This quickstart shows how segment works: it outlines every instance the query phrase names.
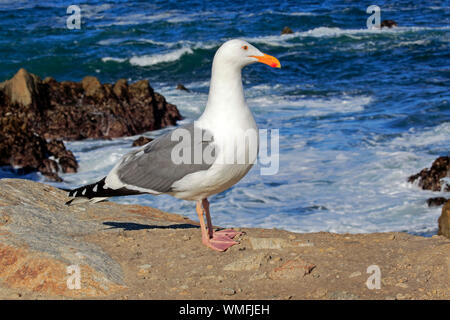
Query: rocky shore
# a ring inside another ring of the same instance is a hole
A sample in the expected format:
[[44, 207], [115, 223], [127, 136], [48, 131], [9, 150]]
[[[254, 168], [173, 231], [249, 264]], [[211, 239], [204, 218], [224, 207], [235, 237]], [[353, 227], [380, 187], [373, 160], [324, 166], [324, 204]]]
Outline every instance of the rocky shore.
[[62, 140], [80, 140], [89, 138], [106, 139], [134, 135], [176, 124], [182, 117], [175, 106], [167, 102], [163, 96], [153, 90], [146, 79], [130, 84], [124, 79], [120, 79], [114, 84], [101, 84], [97, 78], [88, 75], [79, 82], [65, 81], [59, 82], [52, 78], [41, 79], [37, 76], [28, 72], [24, 69], [20, 69], [13, 78], [0, 83], [0, 166], [9, 165], [27, 172], [37, 170], [52, 180], [59, 181], [58, 171], [67, 172], [76, 172], [78, 165], [72, 153], [64, 147]]
[[[448, 280], [450, 261], [450, 239], [437, 235], [430, 238], [419, 237], [404, 233], [336, 234], [324, 232], [301, 234], [275, 229], [241, 228], [240, 244], [221, 254], [201, 245], [199, 225], [185, 217], [138, 205], [121, 205], [110, 202], [70, 207], [65, 206], [66, 193], [48, 185], [19, 179], [1, 179], [0, 184], [0, 299], [70, 299], [74, 298], [115, 299], [450, 299], [450, 284]], [[380, 269], [380, 288], [369, 289], [366, 283], [373, 273], [367, 273], [368, 267], [374, 265]], [[74, 274], [79, 274], [79, 287], [73, 285]]]

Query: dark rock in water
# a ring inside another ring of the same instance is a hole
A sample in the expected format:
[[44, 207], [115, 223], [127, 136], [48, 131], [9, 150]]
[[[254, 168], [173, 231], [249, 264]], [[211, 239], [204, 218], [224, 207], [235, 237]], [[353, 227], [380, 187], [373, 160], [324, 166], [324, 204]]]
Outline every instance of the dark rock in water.
[[178, 90], [183, 90], [189, 92], [190, 92], [190, 90], [186, 88], [183, 84], [179, 83], [176, 88]]
[[430, 169], [425, 168], [417, 174], [413, 175], [408, 178], [408, 182], [414, 183], [418, 178], [418, 184], [423, 190], [441, 191], [442, 188], [445, 191], [450, 191], [450, 185], [441, 183], [441, 179], [450, 176], [450, 157], [444, 156], [436, 159], [433, 163]]
[[450, 238], [450, 201], [447, 201], [442, 209], [442, 211], [441, 215], [438, 220], [439, 227], [438, 231], [438, 235], [443, 235], [447, 237], [448, 238]]
[[134, 147], [138, 146], [142, 146], [154, 140], [151, 138], [146, 137], [142, 136], [138, 138], [139, 139], [134, 140], [132, 146]]
[[165, 98], [152, 89], [146, 79], [129, 85], [126, 80], [120, 79], [114, 85], [108, 84], [101, 84], [96, 77], [87, 76], [80, 83], [67, 81], [59, 83], [53, 80], [46, 82], [50, 105], [43, 110], [45, 117], [40, 132], [45, 138], [61, 138], [69, 140], [76, 140], [88, 138], [111, 138], [134, 135], [148, 131], [155, 130], [171, 125], [175, 125], [177, 121], [183, 119], [175, 106], [166, 102]]
[[61, 182], [62, 180], [57, 174], [59, 170], [57, 162], [55, 160], [47, 159], [43, 159], [41, 163], [38, 168], [39, 171], [45, 176], [52, 181]]
[[51, 179], [59, 182], [56, 161], [47, 159], [54, 156], [63, 172], [76, 172], [78, 166], [72, 152], [66, 150], [62, 141], [46, 141], [55, 139], [78, 140], [88, 138], [102, 138], [106, 139], [132, 135], [173, 125], [182, 118], [176, 106], [166, 102], [165, 98], [152, 89], [147, 80], [142, 80], [130, 85], [122, 78], [114, 84], [101, 84], [97, 78], [88, 75], [80, 82], [63, 81], [59, 82], [50, 77], [41, 80], [38, 76], [29, 73], [24, 69], [20, 69], [13, 78], [0, 83], [0, 165], [11, 165], [28, 170], [38, 170]]
[[51, 140], [47, 145], [48, 152], [56, 158], [58, 159], [58, 162], [61, 168], [64, 173], [73, 173], [77, 172], [78, 165], [74, 156], [73, 153], [65, 148], [63, 141], [59, 140]]
[[450, 199], [448, 199], [443, 197], [436, 197], [434, 198], [429, 198], [427, 201], [427, 203], [429, 207], [436, 206], [440, 206], [444, 204], [445, 204], [446, 201]]
[[286, 26], [285, 26], [281, 32], [282, 36], [284, 34], [292, 34], [294, 33], [292, 29], [290, 27]]
[[381, 28], [390, 28], [399, 26], [397, 24], [394, 20], [383, 20], [380, 25]]

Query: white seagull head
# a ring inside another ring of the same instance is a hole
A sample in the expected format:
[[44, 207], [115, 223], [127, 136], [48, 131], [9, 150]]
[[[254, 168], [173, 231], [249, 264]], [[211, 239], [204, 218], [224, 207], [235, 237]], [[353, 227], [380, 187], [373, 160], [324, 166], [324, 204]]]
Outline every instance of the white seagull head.
[[240, 69], [248, 65], [256, 62], [260, 62], [268, 65], [275, 68], [280, 68], [281, 66], [280, 62], [276, 58], [269, 55], [263, 53], [258, 49], [249, 43], [243, 40], [239, 39], [234, 39], [226, 42], [218, 49], [216, 53], [214, 58], [214, 62], [220, 63], [222, 65], [230, 67], [236, 67]]

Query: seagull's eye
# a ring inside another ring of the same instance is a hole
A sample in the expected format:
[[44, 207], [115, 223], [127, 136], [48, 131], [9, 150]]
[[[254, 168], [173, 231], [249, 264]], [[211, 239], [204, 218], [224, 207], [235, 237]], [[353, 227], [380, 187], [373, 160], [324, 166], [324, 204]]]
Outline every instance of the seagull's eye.
[[241, 47], [243, 48], [241, 49], [248, 50], [248, 46], [246, 45], [245, 45]]

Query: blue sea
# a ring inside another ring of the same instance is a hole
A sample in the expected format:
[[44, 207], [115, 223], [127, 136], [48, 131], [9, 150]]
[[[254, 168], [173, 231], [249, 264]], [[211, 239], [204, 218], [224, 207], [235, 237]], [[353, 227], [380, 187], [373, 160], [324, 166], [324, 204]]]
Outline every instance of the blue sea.
[[[207, 100], [211, 65], [214, 54], [223, 41], [234, 38], [245, 39], [264, 52], [277, 57], [283, 66], [279, 70], [261, 64], [246, 67], [243, 72], [245, 95], [261, 129], [280, 129], [279, 173], [261, 177], [258, 165], [237, 185], [223, 193], [210, 198], [213, 223], [223, 226], [278, 228], [301, 232], [326, 231], [344, 233], [402, 231], [430, 236], [436, 232], [440, 208], [427, 208], [426, 198], [446, 194], [421, 190], [418, 186], [407, 183], [408, 176], [428, 167], [437, 156], [450, 154], [450, 12], [449, 1], [285, 1], [278, 2], [265, 0], [253, 1], [39, 1], [1, 0], [0, 5], [0, 81], [10, 78], [21, 66], [43, 78], [49, 76], [59, 81], [70, 80], [78, 81], [87, 75], [95, 75], [102, 82], [113, 82], [124, 77], [130, 82], [147, 78], [154, 89], [178, 107], [185, 119], [181, 123], [193, 121], [201, 114]], [[77, 174], [62, 174], [65, 183], [50, 183], [38, 173], [18, 176], [6, 167], [0, 170], [1, 177], [21, 177], [70, 188], [95, 181], [104, 176], [125, 153], [132, 150], [131, 143], [137, 136], [110, 140], [93, 140], [66, 142], [67, 147], [74, 152], [80, 166]], [[117, 202], [147, 205], [196, 219], [194, 203], [163, 196], [145, 195], [112, 199]], [[366, 28], [367, 7], [373, 3], [381, 7], [381, 20], [392, 19], [398, 23], [398, 28], [377, 30]], [[68, 5], [78, 5], [81, 10], [81, 29], [68, 29], [66, 25]], [[288, 25], [295, 33], [281, 36], [281, 30]], [[176, 90], [177, 83], [183, 83], [191, 92]], [[162, 131], [144, 133], [150, 137], [161, 135]]]

